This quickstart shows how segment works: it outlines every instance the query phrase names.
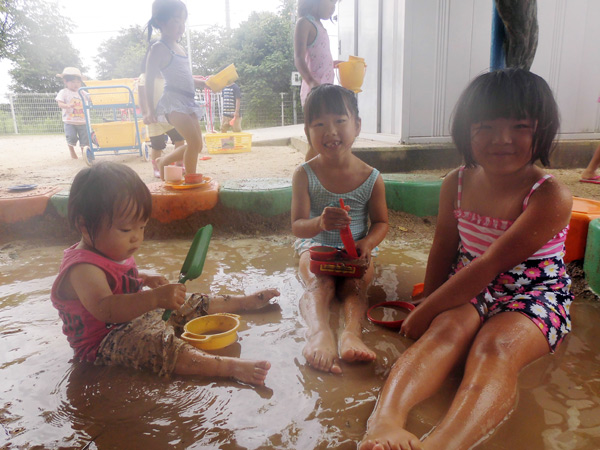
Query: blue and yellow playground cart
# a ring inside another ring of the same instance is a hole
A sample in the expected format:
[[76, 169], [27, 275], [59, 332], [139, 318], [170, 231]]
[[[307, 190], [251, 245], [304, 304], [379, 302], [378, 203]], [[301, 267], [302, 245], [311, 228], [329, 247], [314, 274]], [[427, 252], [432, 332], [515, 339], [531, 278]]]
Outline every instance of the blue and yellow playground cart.
[[133, 79], [117, 79], [104, 81], [90, 80], [86, 81], [86, 86], [79, 88], [79, 94], [82, 100], [88, 135], [89, 146], [82, 149], [84, 158], [87, 164], [91, 166], [97, 155], [108, 154], [137, 153], [147, 161], [150, 157], [148, 144], [144, 142], [145, 127], [141, 121], [136, 110], [137, 100], [137, 94]]

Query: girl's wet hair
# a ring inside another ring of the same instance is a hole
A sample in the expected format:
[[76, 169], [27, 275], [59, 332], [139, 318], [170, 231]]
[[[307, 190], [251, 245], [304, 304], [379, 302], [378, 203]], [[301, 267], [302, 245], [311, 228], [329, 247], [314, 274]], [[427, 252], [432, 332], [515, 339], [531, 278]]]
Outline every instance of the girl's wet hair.
[[309, 124], [314, 120], [325, 114], [346, 115], [359, 119], [359, 114], [356, 96], [353, 92], [340, 86], [329, 84], [322, 84], [313, 88], [307, 97], [304, 107], [304, 112], [305, 124]]
[[69, 195], [68, 208], [68, 220], [71, 227], [78, 230], [81, 219], [88, 232], [93, 243], [101, 227], [106, 226], [111, 227], [114, 215], [131, 214], [142, 220], [148, 220], [151, 214], [152, 202], [151, 195], [146, 185], [140, 178], [137, 173], [126, 165], [110, 162], [100, 162], [78, 172], [72, 184]]
[[532, 156], [530, 162], [533, 163], [539, 159], [544, 166], [549, 165], [549, 159], [560, 122], [558, 108], [551, 90], [546, 81], [537, 75], [523, 69], [509, 68], [483, 74], [474, 79], [460, 96], [454, 112], [451, 127], [451, 134], [456, 147], [463, 157], [467, 167], [474, 167], [476, 163], [472, 155], [471, 142], [471, 125], [484, 121], [505, 118], [520, 120], [527, 119], [536, 122], [532, 142]]
[[297, 5], [298, 13], [298, 17], [304, 17], [313, 13], [322, 0], [298, 0], [298, 7]]
[[183, 11], [185, 12], [185, 17], [188, 14], [186, 5], [180, 0], [155, 0], [152, 5], [152, 16], [147, 25], [148, 33], [148, 41], [151, 41], [153, 29], [160, 29], [160, 24], [164, 24], [173, 17]]

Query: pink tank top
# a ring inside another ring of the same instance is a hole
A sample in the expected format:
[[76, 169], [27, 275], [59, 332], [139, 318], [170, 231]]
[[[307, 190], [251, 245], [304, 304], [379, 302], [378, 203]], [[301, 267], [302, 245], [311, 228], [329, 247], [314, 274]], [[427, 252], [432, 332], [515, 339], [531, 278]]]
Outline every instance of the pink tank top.
[[63, 323], [62, 329], [75, 353], [76, 358], [86, 361], [94, 361], [101, 342], [116, 324], [112, 324], [99, 321], [86, 309], [78, 298], [67, 299], [59, 297], [58, 293], [59, 287], [68, 271], [74, 265], [83, 263], [95, 265], [104, 271], [109, 285], [113, 294], [134, 293], [141, 289], [142, 281], [139, 277], [135, 259], [131, 257], [121, 263], [110, 260], [89, 250], [76, 249], [77, 243], [64, 251], [63, 260], [60, 267], [59, 274], [52, 287], [51, 298], [53, 305], [58, 311]]
[[[458, 220], [458, 227], [461, 243], [465, 250], [472, 255], [477, 257], [482, 255], [489, 247], [494, 242], [514, 223], [514, 221], [499, 219], [480, 215], [470, 211], [461, 210], [462, 188], [464, 166], [459, 168], [458, 181], [457, 210], [454, 210], [454, 215]], [[549, 257], [562, 257], [564, 252], [564, 245], [568, 230], [568, 225], [531, 256], [527, 259], [541, 259]], [[524, 199], [522, 209], [525, 210], [529, 199], [536, 189], [552, 175], [546, 174], [532, 186], [528, 194]]]
[[[326, 30], [320, 21], [311, 16], [305, 16], [316, 28], [317, 34], [314, 41], [307, 48], [305, 59], [307, 65], [312, 75], [320, 84], [333, 83], [334, 79], [333, 59], [331, 54], [329, 37]], [[300, 92], [301, 100], [301, 104], [304, 105], [306, 98], [310, 92], [310, 88], [303, 79]]]

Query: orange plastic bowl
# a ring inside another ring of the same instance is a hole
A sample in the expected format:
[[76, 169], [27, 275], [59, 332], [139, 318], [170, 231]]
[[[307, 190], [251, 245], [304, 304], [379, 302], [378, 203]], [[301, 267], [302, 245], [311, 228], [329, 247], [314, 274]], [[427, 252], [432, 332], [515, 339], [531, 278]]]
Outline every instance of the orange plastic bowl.
[[311, 259], [318, 261], [326, 261], [331, 260], [335, 258], [338, 251], [336, 248], [328, 246], [314, 246], [309, 249]]

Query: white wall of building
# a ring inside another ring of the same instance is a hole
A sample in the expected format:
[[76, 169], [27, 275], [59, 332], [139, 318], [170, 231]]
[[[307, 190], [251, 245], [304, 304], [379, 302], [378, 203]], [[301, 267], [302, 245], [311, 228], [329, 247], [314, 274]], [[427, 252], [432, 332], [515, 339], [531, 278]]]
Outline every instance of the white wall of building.
[[[368, 66], [362, 91], [358, 96], [364, 132], [398, 134], [404, 143], [449, 142], [449, 124], [452, 111], [461, 92], [471, 79], [489, 69], [491, 33], [492, 0], [345, 0], [339, 3], [340, 58], [345, 59], [351, 54], [364, 57]], [[555, 93], [562, 115], [561, 137], [579, 139], [600, 138], [600, 103], [596, 102], [600, 94], [600, 26], [600, 0], [538, 0], [539, 45], [531, 70], [546, 79]]]

